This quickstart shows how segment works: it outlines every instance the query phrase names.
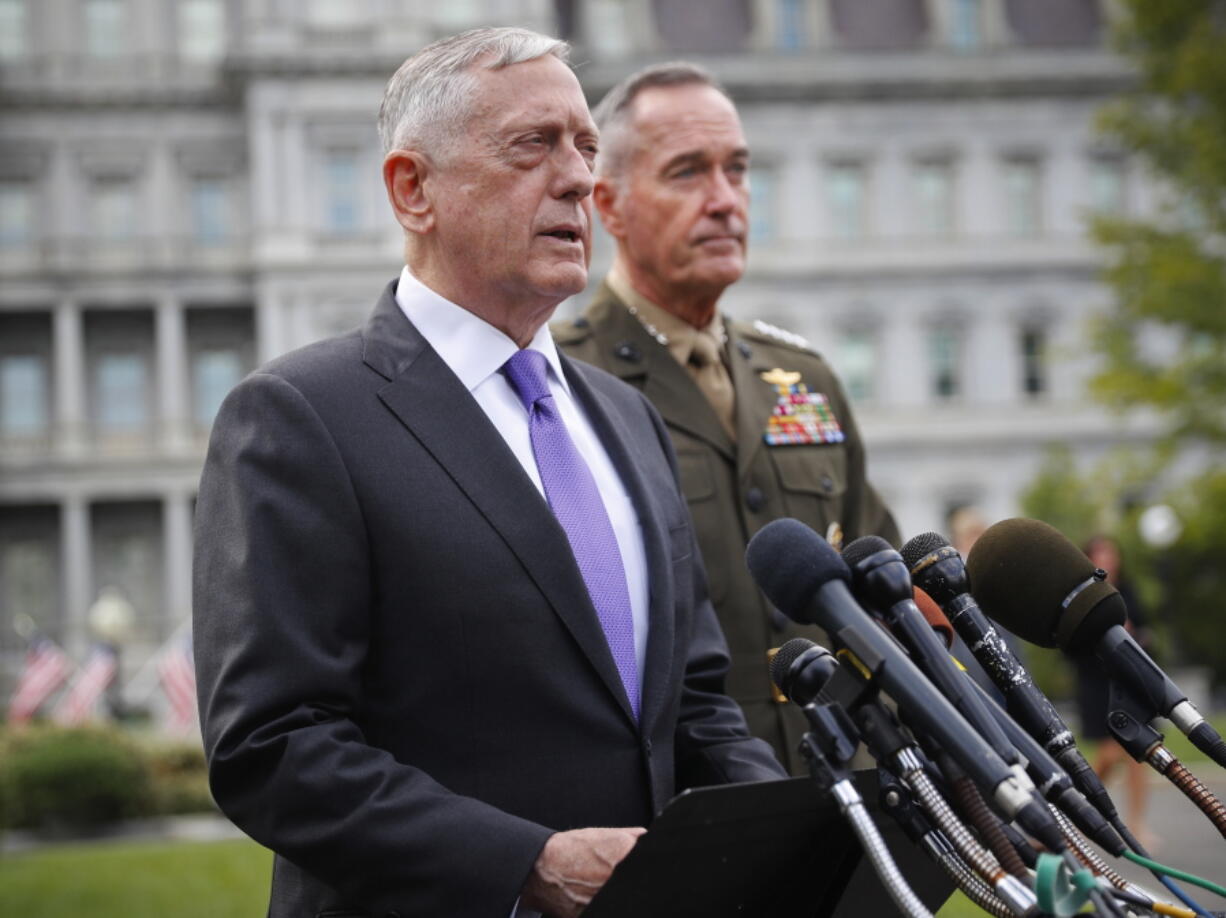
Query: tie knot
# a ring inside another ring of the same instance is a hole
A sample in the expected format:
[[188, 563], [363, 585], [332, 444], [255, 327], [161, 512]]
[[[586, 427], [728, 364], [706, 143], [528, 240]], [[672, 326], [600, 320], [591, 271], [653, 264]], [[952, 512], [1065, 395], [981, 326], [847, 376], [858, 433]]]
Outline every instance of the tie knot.
[[527, 348], [517, 351], [504, 365], [507, 377], [527, 410], [531, 411], [534, 404], [541, 399], [551, 395], [547, 380], [548, 361], [543, 353]]
[[719, 345], [711, 335], [703, 331], [699, 331], [694, 334], [692, 348], [689, 359], [691, 363], [700, 368], [711, 365], [719, 361]]

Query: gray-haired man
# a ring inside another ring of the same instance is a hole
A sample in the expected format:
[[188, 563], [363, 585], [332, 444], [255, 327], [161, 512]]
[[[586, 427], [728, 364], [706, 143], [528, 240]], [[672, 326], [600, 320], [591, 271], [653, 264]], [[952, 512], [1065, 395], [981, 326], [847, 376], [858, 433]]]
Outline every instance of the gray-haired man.
[[596, 131], [561, 43], [521, 30], [493, 28], [438, 42], [406, 61], [389, 85], [380, 118], [386, 152], [383, 175], [394, 215], [405, 231], [405, 268], [362, 329], [281, 357], [246, 379], [226, 400], [215, 425], [197, 506], [195, 633], [202, 719], [214, 797], [240, 827], [276, 852], [271, 916], [578, 914], [679, 786], [777, 778], [783, 773], [721, 688], [728, 654], [714, 617], [663, 425], [644, 397], [605, 374], [558, 356], [545, 323], [556, 305], [586, 284]]

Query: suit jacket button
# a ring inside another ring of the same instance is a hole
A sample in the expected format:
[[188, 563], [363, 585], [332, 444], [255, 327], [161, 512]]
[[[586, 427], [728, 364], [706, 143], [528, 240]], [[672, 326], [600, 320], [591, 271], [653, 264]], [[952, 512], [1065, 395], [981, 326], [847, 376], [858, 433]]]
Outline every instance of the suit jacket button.
[[626, 361], [636, 363], [641, 361], [642, 356], [637, 346], [628, 342], [623, 342], [616, 347], [614, 352], [617, 357]]
[[764, 493], [758, 487], [751, 487], [747, 492], [745, 498], [746, 505], [750, 511], [757, 513], [765, 506], [767, 501]]
[[647, 757], [651, 757], [652, 753], [652, 744], [650, 738], [644, 738], [644, 750]]

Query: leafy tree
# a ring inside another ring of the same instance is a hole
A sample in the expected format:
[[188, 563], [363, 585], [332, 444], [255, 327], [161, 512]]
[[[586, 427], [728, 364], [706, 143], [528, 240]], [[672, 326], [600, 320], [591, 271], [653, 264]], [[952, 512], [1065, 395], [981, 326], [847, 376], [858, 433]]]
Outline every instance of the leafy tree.
[[1092, 232], [1108, 254], [1105, 278], [1115, 301], [1097, 329], [1096, 341], [1104, 366], [1092, 383], [1092, 394], [1121, 411], [1149, 410], [1162, 419], [1165, 429], [1155, 458], [1194, 466], [1182, 485], [1164, 489], [1159, 476], [1143, 496], [1145, 500], [1166, 499], [1179, 510], [1184, 532], [1165, 560], [1167, 599], [1186, 659], [1212, 666], [1218, 681], [1226, 681], [1226, 641], [1222, 641], [1219, 610], [1226, 595], [1226, 434], [1226, 4], [1218, 0], [1121, 0], [1122, 16], [1115, 35], [1117, 49], [1136, 66], [1139, 77], [1135, 87], [1101, 114], [1101, 130], [1145, 167], [1164, 197], [1157, 213], [1141, 218], [1098, 218]]

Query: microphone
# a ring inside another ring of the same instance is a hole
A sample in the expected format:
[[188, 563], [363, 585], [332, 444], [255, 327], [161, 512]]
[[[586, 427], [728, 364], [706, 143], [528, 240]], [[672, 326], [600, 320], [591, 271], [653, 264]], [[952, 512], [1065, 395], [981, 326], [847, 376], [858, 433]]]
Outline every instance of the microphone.
[[910, 720], [940, 743], [973, 779], [989, 793], [1009, 819], [1014, 819], [1054, 852], [1067, 848], [1056, 822], [1034, 790], [1026, 788], [1010, 768], [923, 675], [900, 647], [876, 626], [854, 599], [849, 588], [851, 574], [842, 558], [823, 539], [798, 520], [784, 518], [771, 522], [752, 537], [745, 557], [754, 580], [775, 606], [794, 621], [821, 625], [860, 671], [882, 686], [906, 712]]
[[929, 532], [914, 537], [903, 547], [902, 554], [914, 581], [945, 610], [953, 626], [1005, 698], [1007, 711], [1067, 770], [1076, 785], [1105, 817], [1112, 822], [1118, 819], [1118, 811], [1101, 781], [1078, 749], [1073, 735], [1049, 699], [1034, 683], [1031, 675], [993, 626], [970, 593], [966, 566], [960, 554], [940, 534]]
[[1087, 557], [1054, 527], [1037, 520], [1014, 518], [990, 526], [973, 546], [966, 564], [977, 600], [989, 615], [1026, 640], [1044, 647], [1058, 647], [1073, 655], [1094, 652], [1113, 681], [1122, 686], [1143, 709], [1147, 719], [1160, 715], [1174, 723], [1201, 751], [1226, 768], [1226, 743], [1182, 692], [1125, 630], [1126, 607], [1116, 588], [1105, 581], [1105, 573], [1095, 569]]
[[885, 539], [870, 535], [855, 540], [844, 549], [843, 559], [852, 570], [854, 593], [880, 614], [894, 635], [901, 640], [920, 669], [1007, 764], [1020, 768], [1020, 757], [1016, 749], [984, 706], [978, 694], [969, 688], [967, 679], [915, 604], [910, 574], [900, 554]]

